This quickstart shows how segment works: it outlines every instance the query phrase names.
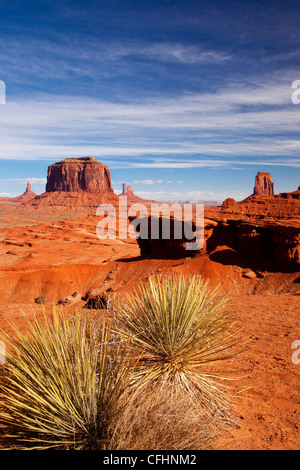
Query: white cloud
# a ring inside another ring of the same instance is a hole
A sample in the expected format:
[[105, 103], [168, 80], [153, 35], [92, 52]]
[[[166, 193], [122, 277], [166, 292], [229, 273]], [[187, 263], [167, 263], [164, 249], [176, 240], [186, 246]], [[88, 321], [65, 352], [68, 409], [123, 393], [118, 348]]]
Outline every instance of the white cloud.
[[[7, 104], [1, 108], [0, 123], [2, 134], [1, 140], [0, 159], [33, 159], [58, 160], [66, 157], [92, 155], [107, 161], [111, 157], [110, 168], [186, 168], [201, 167], [220, 168], [232, 165], [254, 164], [251, 158], [256, 159], [255, 163], [299, 167], [300, 140], [299, 135], [299, 108], [290, 102], [291, 90], [287, 82], [264, 83], [257, 83], [247, 87], [241, 83], [224, 90], [218, 90], [214, 93], [197, 93], [168, 98], [145, 99], [138, 102], [117, 103], [82, 97], [40, 95], [32, 99], [7, 100]], [[202, 158], [190, 159], [191, 155], [206, 155]]]
[[9, 197], [9, 198], [18, 196], [19, 195], [15, 193], [1, 192], [0, 193], [0, 197]]
[[189, 201], [222, 201], [229, 197], [232, 197], [238, 201], [245, 199], [250, 193], [236, 191], [232, 190], [227, 192], [221, 191], [220, 192], [214, 191], [202, 191], [196, 190], [183, 192], [175, 191], [160, 191], [135, 191], [136, 195], [144, 199], [148, 199], [160, 201], [169, 201], [167, 202], [178, 201], [182, 202]]
[[19, 184], [27, 184], [27, 182], [31, 183], [32, 184], [46, 184], [47, 178], [27, 177], [29, 178], [2, 178], [1, 177], [0, 182], [13, 182]]
[[141, 184], [148, 185], [159, 184], [163, 183], [163, 180], [158, 180], [147, 179], [143, 180], [135, 180], [134, 179], [133, 184]]

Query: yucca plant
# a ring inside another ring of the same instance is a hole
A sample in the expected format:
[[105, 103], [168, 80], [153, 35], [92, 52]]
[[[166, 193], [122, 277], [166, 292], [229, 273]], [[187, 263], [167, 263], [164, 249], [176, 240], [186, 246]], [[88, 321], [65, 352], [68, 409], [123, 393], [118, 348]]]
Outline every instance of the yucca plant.
[[67, 317], [54, 309], [51, 315], [45, 315], [40, 321], [36, 315], [33, 321], [29, 321], [26, 334], [16, 329], [13, 339], [6, 335], [7, 349], [6, 365], [7, 369], [1, 379], [0, 424], [7, 427], [7, 439], [13, 438], [17, 447], [25, 448], [88, 449], [106, 449], [110, 431], [122, 410], [122, 402], [121, 398], [129, 378], [129, 365], [123, 345], [111, 331], [111, 326], [107, 322], [94, 329], [84, 316]]
[[196, 276], [195, 277], [173, 276], [150, 276], [149, 282], [132, 295], [127, 296], [127, 300], [115, 305], [115, 316], [122, 334], [132, 344], [135, 354], [139, 356], [138, 366], [134, 378], [134, 383], [137, 388], [146, 387], [163, 387], [167, 384], [189, 392], [201, 406], [202, 410], [206, 410], [213, 414], [217, 413], [232, 416], [232, 406], [224, 382], [213, 366], [218, 361], [232, 358], [237, 352], [234, 347], [238, 342], [237, 331], [233, 331], [233, 322], [230, 317], [228, 300], [226, 296], [221, 295], [219, 289], [210, 290], [207, 282]]

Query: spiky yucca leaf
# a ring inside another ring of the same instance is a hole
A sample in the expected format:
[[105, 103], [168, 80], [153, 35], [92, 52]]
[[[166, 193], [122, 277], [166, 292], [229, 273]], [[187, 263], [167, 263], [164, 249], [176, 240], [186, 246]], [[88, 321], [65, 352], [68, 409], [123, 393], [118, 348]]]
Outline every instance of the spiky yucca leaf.
[[211, 411], [229, 408], [229, 403], [224, 393], [224, 388], [217, 379], [217, 374], [209, 367], [217, 361], [231, 358], [235, 353], [232, 348], [237, 343], [236, 332], [231, 331], [233, 323], [230, 318], [228, 310], [228, 301], [226, 296], [221, 296], [218, 289], [212, 290], [208, 289], [208, 282], [204, 283], [200, 277], [187, 277], [177, 275], [160, 277], [154, 276], [149, 277], [149, 284], [141, 287], [139, 291], [127, 297], [127, 301], [115, 306], [115, 314], [123, 336], [129, 340], [140, 355], [139, 365], [135, 379], [135, 383], [139, 386], [148, 386], [150, 381], [154, 385], [163, 381], [181, 387], [194, 393], [203, 406]]
[[84, 317], [68, 318], [54, 309], [50, 316], [45, 314], [42, 322], [35, 316], [33, 321], [28, 321], [28, 330], [26, 335], [16, 329], [13, 339], [6, 335], [6, 340], [9, 346], [7, 353], [7, 372], [1, 382], [0, 423], [8, 426], [21, 447], [20, 441], [24, 442], [23, 447], [81, 449], [90, 448], [103, 449], [106, 445], [109, 429], [122, 409], [120, 400], [128, 379], [128, 364], [123, 350], [122, 342], [113, 343], [109, 324], [104, 324], [96, 333]]

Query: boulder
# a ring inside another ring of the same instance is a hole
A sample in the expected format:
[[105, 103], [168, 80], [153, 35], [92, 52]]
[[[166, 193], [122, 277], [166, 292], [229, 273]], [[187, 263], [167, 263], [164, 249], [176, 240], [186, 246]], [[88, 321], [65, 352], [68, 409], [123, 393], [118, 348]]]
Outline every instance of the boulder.
[[253, 271], [249, 269], [250, 270], [247, 270], [242, 273], [243, 277], [250, 279], [256, 279], [257, 277], [256, 273]]

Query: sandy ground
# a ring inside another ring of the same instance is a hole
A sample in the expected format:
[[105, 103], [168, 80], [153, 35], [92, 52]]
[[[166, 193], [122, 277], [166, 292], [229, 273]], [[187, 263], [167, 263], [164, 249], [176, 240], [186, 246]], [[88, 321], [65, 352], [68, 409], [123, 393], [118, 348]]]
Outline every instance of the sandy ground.
[[60, 299], [75, 292], [84, 295], [90, 290], [101, 285], [119, 295], [132, 291], [152, 273], [160, 274], [173, 271], [186, 274], [199, 275], [210, 279], [212, 285], [219, 284], [230, 296], [232, 314], [237, 326], [242, 328], [242, 335], [248, 342], [247, 349], [233, 360], [220, 364], [220, 371], [240, 378], [232, 383], [234, 392], [239, 392], [235, 397], [236, 408], [240, 419], [239, 428], [231, 432], [221, 448], [228, 449], [276, 449], [295, 450], [300, 448], [300, 354], [292, 346], [295, 341], [300, 339], [300, 273], [270, 273], [263, 279], [244, 279], [239, 266], [223, 265], [212, 260], [207, 256], [192, 259], [172, 260], [145, 260], [140, 257], [137, 244], [131, 240], [98, 240], [95, 234], [95, 221], [94, 217], [50, 220], [45, 217], [27, 217], [14, 222], [11, 216], [2, 217], [0, 273], [0, 328], [12, 334], [11, 321], [23, 329], [24, 325], [23, 313], [31, 316], [33, 311], [41, 314], [43, 307], [34, 301], [42, 294], [45, 298], [45, 308], [48, 309]]

